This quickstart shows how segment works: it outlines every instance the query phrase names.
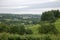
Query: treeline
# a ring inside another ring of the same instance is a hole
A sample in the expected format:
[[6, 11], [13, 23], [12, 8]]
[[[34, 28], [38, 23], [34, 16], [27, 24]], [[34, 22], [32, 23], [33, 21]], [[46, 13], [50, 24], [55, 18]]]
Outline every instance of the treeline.
[[58, 10], [50, 10], [52, 11], [47, 11], [42, 13], [41, 17], [41, 21], [45, 21], [54, 22], [56, 21], [56, 19], [60, 18], [60, 11]]

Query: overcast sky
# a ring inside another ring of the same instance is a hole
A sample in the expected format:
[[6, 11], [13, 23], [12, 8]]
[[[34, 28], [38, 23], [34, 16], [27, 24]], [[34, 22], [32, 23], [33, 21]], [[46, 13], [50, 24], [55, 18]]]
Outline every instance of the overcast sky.
[[55, 10], [59, 9], [60, 11], [60, 0], [0, 0], [0, 13], [9, 13], [22, 14], [40, 14], [45, 11], [51, 10]]

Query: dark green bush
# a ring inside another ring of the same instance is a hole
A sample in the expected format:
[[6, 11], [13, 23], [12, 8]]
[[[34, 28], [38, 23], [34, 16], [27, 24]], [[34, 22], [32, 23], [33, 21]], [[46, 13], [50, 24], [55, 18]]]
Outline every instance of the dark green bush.
[[18, 36], [12, 36], [8, 37], [8, 40], [20, 40], [22, 39]]
[[45, 36], [45, 40], [50, 40], [52, 39], [48, 36]]
[[56, 29], [54, 25], [41, 25], [41, 27], [39, 27], [38, 31], [39, 29], [39, 33], [44, 34], [49, 34], [47, 33], [52, 34], [50, 33], [54, 34], [58, 34], [58, 30]]
[[26, 29], [26, 34], [33, 34], [32, 30], [28, 29]]

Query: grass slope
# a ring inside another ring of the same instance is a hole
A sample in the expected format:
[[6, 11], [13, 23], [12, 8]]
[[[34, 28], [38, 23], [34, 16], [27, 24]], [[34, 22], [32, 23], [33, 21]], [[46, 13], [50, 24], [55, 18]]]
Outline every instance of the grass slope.
[[27, 27], [25, 28], [30, 29], [32, 30], [34, 34], [38, 34], [38, 28], [41, 26], [38, 24], [34, 25], [30, 25]]
[[56, 20], [55, 25], [58, 31], [60, 32], [60, 18]]

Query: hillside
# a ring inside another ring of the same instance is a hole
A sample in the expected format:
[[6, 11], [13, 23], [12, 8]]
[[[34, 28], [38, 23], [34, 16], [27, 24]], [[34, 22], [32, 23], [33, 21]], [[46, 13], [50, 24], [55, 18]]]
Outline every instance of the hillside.
[[[60, 11], [58, 10], [51, 10], [53, 11], [48, 11], [41, 14], [43, 15], [38, 15], [28, 14], [30, 15], [26, 14], [19, 14], [21, 15], [15, 14], [0, 14], [0, 40], [60, 40]], [[58, 13], [58, 14], [57, 15], [57, 13]]]

